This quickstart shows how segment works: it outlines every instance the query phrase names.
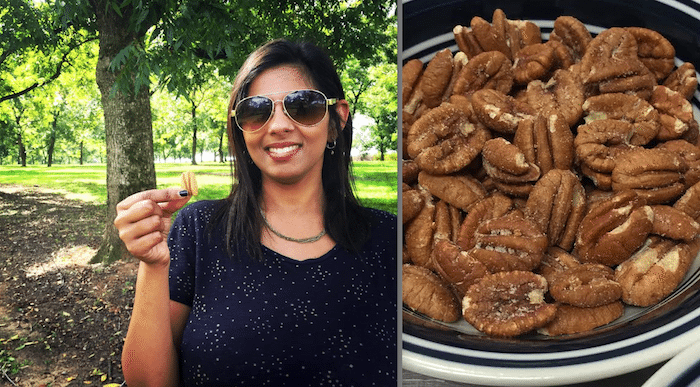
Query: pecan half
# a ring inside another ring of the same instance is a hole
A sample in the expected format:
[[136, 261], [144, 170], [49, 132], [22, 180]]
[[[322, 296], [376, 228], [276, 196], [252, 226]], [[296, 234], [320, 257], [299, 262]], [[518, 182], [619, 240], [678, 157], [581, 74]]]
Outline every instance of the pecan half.
[[515, 336], [529, 332], [543, 326], [553, 319], [557, 308], [554, 304], [545, 303], [545, 294], [547, 290], [547, 282], [542, 276], [526, 271], [512, 271], [487, 275], [470, 287], [462, 301], [462, 312], [464, 319], [478, 330], [492, 336], [507, 337]]
[[612, 322], [621, 316], [624, 311], [624, 306], [622, 302], [617, 301], [609, 304], [591, 308], [582, 308], [565, 304], [558, 306], [556, 314], [553, 320], [543, 327], [537, 330], [538, 333], [549, 336], [556, 336], [573, 334], [587, 332]]
[[467, 250], [473, 248], [476, 244], [476, 230], [482, 223], [488, 220], [501, 217], [509, 212], [513, 209], [513, 201], [508, 197], [499, 193], [498, 193], [480, 200], [471, 207], [461, 224], [457, 239], [457, 243], [462, 249]]
[[560, 16], [555, 19], [553, 31], [550, 35], [550, 40], [562, 42], [568, 49], [576, 61], [580, 61], [586, 52], [588, 45], [593, 38], [584, 24], [574, 17], [568, 16]]
[[691, 264], [694, 257], [690, 254], [690, 247], [686, 244], [658, 238], [651, 238], [650, 243], [646, 245], [630, 258], [619, 265], [615, 272], [615, 279], [622, 285], [623, 291], [622, 300], [629, 305], [646, 306], [654, 305], [670, 294], [682, 280]]
[[661, 148], [634, 148], [619, 157], [612, 172], [612, 187], [614, 191], [629, 190], [634, 190], [650, 204], [660, 204], [670, 202], [681, 196], [685, 190], [685, 186], [682, 180], [687, 167], [683, 159], [678, 155]]
[[433, 175], [424, 171], [420, 171], [418, 179], [419, 185], [423, 187], [436, 197], [456, 207], [467, 211], [471, 205], [486, 196], [486, 191], [478, 180], [468, 175]]
[[555, 111], [564, 118], [566, 122], [570, 127], [576, 124], [582, 116], [583, 112], [582, 108], [585, 98], [583, 85], [578, 77], [571, 72], [566, 70], [556, 70], [551, 78], [546, 82], [539, 80], [532, 81], [528, 84], [526, 94], [528, 104], [534, 108], [537, 112]]
[[418, 190], [413, 189], [409, 186], [403, 182], [402, 187], [402, 223], [406, 223], [412, 219], [419, 214], [424, 204], [424, 198]]
[[689, 62], [685, 62], [669, 75], [669, 77], [664, 81], [663, 85], [677, 92], [682, 95], [687, 99], [690, 100], [693, 94], [697, 89], [698, 85], [697, 74], [694, 65]]
[[446, 322], [456, 322], [459, 318], [459, 302], [454, 295], [446, 282], [438, 276], [426, 268], [409, 264], [403, 264], [402, 269], [402, 300], [405, 305], [411, 309], [434, 319]]
[[493, 179], [494, 183], [502, 192], [516, 196], [527, 196], [531, 190], [533, 185], [539, 178], [541, 174], [539, 167], [533, 163], [528, 163], [520, 149], [503, 138], [499, 137], [490, 140], [486, 142], [482, 151], [482, 158], [484, 168], [489, 177]]
[[[698, 124], [694, 117], [692, 106], [688, 100], [682, 95], [665, 86], [659, 85], [654, 88], [649, 102], [659, 111], [660, 115], [661, 129], [657, 137], [658, 140], [665, 141], [676, 139], [683, 137], [689, 132], [692, 136], [697, 136]], [[693, 138], [690, 142], [696, 142]]]
[[516, 212], [512, 212], [501, 217], [489, 220], [481, 224], [477, 229], [475, 235], [475, 247], [469, 250], [469, 254], [481, 262], [492, 272], [519, 270], [532, 270], [537, 267], [548, 244], [547, 237], [536, 224]]
[[628, 143], [634, 145], [644, 145], [648, 143], [656, 137], [660, 129], [660, 117], [658, 111], [650, 104], [645, 100], [633, 95], [618, 93], [609, 93], [591, 97], [586, 100], [582, 107], [585, 114], [585, 121], [589, 123], [596, 120], [605, 119], [612, 119], [625, 121], [632, 124], [632, 135]]
[[598, 264], [585, 263], [578, 266], [566, 269], [555, 275], [549, 285], [549, 292], [556, 301], [567, 304], [580, 307], [594, 307], [608, 304], [620, 299], [622, 295], [622, 289], [619, 283], [614, 280], [614, 271], [610, 267]]
[[468, 165], [478, 155], [489, 136], [488, 130], [481, 125], [472, 123], [469, 112], [462, 109], [456, 105], [448, 103], [444, 103], [439, 106], [428, 111], [410, 127], [407, 139], [408, 143], [407, 149], [409, 157], [415, 160], [420, 169], [426, 171], [437, 174], [447, 174], [458, 171]]
[[514, 56], [513, 70], [515, 83], [521, 85], [525, 85], [533, 80], [542, 78], [546, 76], [557, 62], [554, 50], [556, 45], [550, 44], [540, 43], [524, 47]]
[[423, 195], [424, 204], [419, 213], [409, 222], [405, 226], [404, 238], [405, 242], [405, 246], [413, 263], [420, 266], [430, 267], [430, 257], [434, 233], [435, 205], [429, 192], [425, 190], [420, 190], [422, 197]]
[[664, 80], [672, 71], [675, 66], [674, 64], [675, 50], [672, 44], [658, 32], [650, 29], [639, 27], [626, 27], [626, 30], [632, 34], [635, 38], [637, 43], [637, 55], [640, 60], [654, 75], [658, 82]]
[[510, 92], [514, 81], [512, 69], [512, 62], [502, 53], [498, 51], [491, 51], [481, 53], [470, 59], [468, 63], [463, 67], [456, 82], [452, 94], [471, 95], [476, 91], [484, 88], [488, 88], [498, 90], [506, 94]]
[[573, 163], [574, 155], [574, 136], [564, 119], [556, 111], [546, 115], [541, 113], [530, 119], [523, 119], [518, 126], [513, 142], [524, 154], [527, 162], [536, 164], [540, 169], [543, 175], [554, 169], [570, 169]]
[[524, 212], [527, 217], [535, 222], [548, 237], [550, 245], [561, 247], [570, 251], [573, 246], [580, 223], [586, 213], [586, 193], [578, 178], [569, 170], [553, 169], [542, 177], [535, 185], [527, 200]]
[[682, 211], [673, 207], [665, 205], [655, 205], [651, 207], [654, 213], [654, 219], [652, 233], [663, 237], [686, 242], [691, 242], [699, 236], [700, 232], [700, 224], [689, 215]]
[[472, 284], [489, 273], [485, 265], [472, 257], [465, 251], [455, 244], [447, 240], [443, 239], [436, 242], [432, 252], [432, 257], [436, 270], [453, 288], [457, 296], [461, 299]]
[[636, 192], [628, 190], [619, 192], [610, 198], [598, 201], [594, 207], [593, 205], [581, 222], [577, 235], [575, 251], [581, 262], [599, 263], [608, 266], [614, 266], [628, 259], [645, 241], [652, 229], [653, 221], [653, 211]]
[[499, 91], [492, 89], [482, 89], [473, 93], [471, 101], [473, 109], [477, 118], [488, 128], [501, 133], [511, 134], [515, 133], [519, 123], [523, 120], [533, 116], [535, 112], [529, 105]]

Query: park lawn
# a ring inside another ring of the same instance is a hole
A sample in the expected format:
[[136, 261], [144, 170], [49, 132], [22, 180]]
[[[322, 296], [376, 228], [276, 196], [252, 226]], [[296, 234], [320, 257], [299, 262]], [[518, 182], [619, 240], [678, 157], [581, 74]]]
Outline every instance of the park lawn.
[[[69, 198], [99, 204], [106, 203], [106, 167], [103, 163], [89, 165], [55, 165], [49, 168], [45, 166], [31, 166], [27, 167], [0, 165], [0, 185], [15, 185], [46, 188], [62, 192]], [[380, 209], [397, 214], [397, 161], [358, 161], [353, 164], [356, 193], [363, 205]], [[232, 183], [230, 164], [226, 163], [206, 163], [197, 165], [169, 163], [167, 164], [155, 164], [158, 188], [176, 187], [180, 185], [180, 174], [184, 171], [191, 171], [196, 174], [199, 187], [199, 195], [192, 200], [204, 200], [225, 198], [229, 193]]]

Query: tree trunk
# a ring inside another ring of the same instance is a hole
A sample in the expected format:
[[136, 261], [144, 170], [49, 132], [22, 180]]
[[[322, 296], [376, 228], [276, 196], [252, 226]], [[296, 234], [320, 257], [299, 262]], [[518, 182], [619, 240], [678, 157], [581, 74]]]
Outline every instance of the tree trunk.
[[[92, 262], [107, 263], [130, 256], [118, 236], [118, 232], [113, 224], [116, 214], [116, 206], [120, 201], [134, 193], [156, 187], [156, 180], [153, 151], [153, 140], [150, 101], [148, 89], [142, 88], [137, 94], [132, 91], [128, 92], [113, 89], [118, 74], [109, 70], [109, 66], [115, 56], [125, 47], [137, 39], [136, 35], [127, 29], [130, 12], [123, 9], [121, 17], [114, 12], [111, 7], [105, 7], [104, 1], [96, 1], [95, 9], [99, 28], [99, 56], [96, 68], [96, 78], [101, 97], [104, 115], [107, 158], [107, 207], [106, 222], [103, 242]], [[134, 80], [133, 76], [129, 74], [129, 79]]]
[[192, 144], [191, 161], [192, 165], [197, 165], [196, 159], [197, 137], [197, 133], [196, 110], [196, 106], [193, 101], [192, 104], [192, 108], [191, 112], [193, 132], [192, 139]]
[[18, 164], [19, 164], [23, 167], [27, 167], [26, 160], [27, 158], [26, 149], [23, 142], [21, 130], [18, 134], [18, 141], [17, 139], [18, 147]]
[[47, 167], [51, 167], [53, 163], [53, 156], [55, 147], [56, 137], [56, 132], [58, 120], [59, 112], [54, 112], [51, 132], [49, 136], [47, 147]]
[[83, 165], [84, 153], [83, 155], [84, 149], [84, 141], [81, 140], [79, 146], [79, 165]]
[[222, 163], [224, 163], [225, 159], [224, 157], [223, 144], [224, 133], [223, 129], [220, 133], [219, 140], [219, 150], [218, 148], [219, 156], [219, 161]]

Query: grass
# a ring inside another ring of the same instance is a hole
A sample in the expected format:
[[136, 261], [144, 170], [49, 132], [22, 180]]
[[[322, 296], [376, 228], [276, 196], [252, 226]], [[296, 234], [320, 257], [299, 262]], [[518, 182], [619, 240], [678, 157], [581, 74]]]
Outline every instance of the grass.
[[[5, 185], [35, 186], [60, 191], [70, 198], [98, 204], [106, 204], [106, 167], [103, 163], [91, 165], [55, 165], [49, 168], [45, 166], [33, 166], [23, 167], [11, 165], [0, 165], [0, 184]], [[359, 161], [352, 164], [355, 178], [356, 194], [364, 206], [380, 209], [397, 214], [397, 161]], [[199, 195], [192, 200], [221, 199], [229, 194], [232, 182], [230, 164], [206, 163], [194, 166], [189, 164], [156, 164], [157, 186], [161, 188], [179, 186], [181, 172], [188, 170], [196, 172], [199, 188]]]

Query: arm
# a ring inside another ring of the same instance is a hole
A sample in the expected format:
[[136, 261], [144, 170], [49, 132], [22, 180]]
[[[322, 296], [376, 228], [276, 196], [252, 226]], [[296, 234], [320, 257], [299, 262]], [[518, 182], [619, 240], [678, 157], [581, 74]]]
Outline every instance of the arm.
[[177, 189], [145, 191], [131, 196], [118, 205], [115, 224], [130, 253], [141, 260], [137, 280], [134, 307], [122, 355], [123, 372], [129, 386], [179, 386], [179, 381], [177, 348], [190, 310], [187, 306], [170, 300], [168, 281], [170, 256], [166, 238], [170, 227], [172, 213], [183, 206], [190, 197], [180, 197]]

